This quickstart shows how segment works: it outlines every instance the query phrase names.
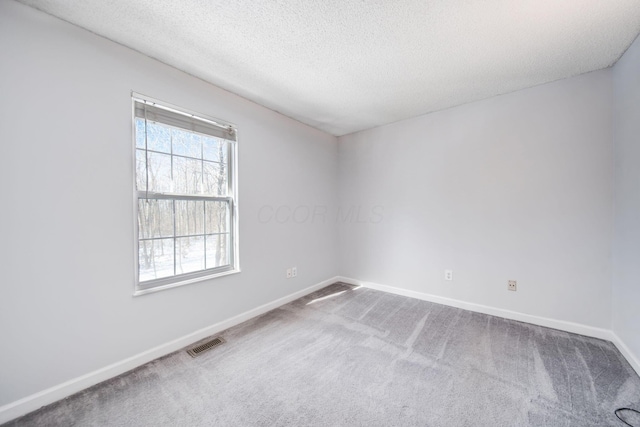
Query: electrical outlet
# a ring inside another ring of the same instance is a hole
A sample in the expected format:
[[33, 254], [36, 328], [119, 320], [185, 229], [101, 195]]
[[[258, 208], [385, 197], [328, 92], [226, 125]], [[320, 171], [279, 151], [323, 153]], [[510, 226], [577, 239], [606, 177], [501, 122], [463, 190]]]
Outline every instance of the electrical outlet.
[[453, 274], [452, 270], [445, 270], [445, 280], [450, 281], [454, 280], [453, 279]]
[[511, 291], [516, 291], [517, 289], [517, 282], [514, 280], [509, 280], [508, 283], [508, 290]]
[[286, 278], [288, 279], [292, 277], [292, 269], [290, 268], [286, 270]]
[[297, 275], [297, 267], [292, 267], [291, 270], [291, 277], [296, 277]]

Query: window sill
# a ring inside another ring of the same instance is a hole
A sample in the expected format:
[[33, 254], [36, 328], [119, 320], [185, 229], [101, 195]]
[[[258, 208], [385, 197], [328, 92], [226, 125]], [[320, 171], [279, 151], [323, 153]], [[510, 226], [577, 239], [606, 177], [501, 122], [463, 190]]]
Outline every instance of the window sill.
[[193, 278], [176, 282], [144, 289], [136, 289], [133, 294], [134, 297], [144, 295], [161, 291], [182, 286], [203, 281], [239, 273], [242, 271], [238, 268], [239, 269], [235, 269], [213, 274]]

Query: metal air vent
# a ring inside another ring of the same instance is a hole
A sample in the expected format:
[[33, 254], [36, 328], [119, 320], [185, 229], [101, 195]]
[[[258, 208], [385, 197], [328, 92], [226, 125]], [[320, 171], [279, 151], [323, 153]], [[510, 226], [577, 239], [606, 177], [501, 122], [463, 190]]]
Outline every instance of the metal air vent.
[[187, 353], [193, 357], [195, 357], [207, 351], [224, 343], [225, 341], [222, 337], [217, 337], [198, 345], [188, 350], [187, 349]]

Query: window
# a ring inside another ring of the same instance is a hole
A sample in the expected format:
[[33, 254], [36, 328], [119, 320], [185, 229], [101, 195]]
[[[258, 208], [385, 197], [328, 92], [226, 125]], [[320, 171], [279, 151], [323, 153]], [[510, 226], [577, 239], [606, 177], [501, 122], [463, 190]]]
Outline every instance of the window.
[[168, 288], [239, 271], [237, 237], [237, 182], [236, 178], [237, 152], [236, 129], [231, 125], [193, 113], [180, 110], [172, 106], [162, 105], [156, 101], [133, 94], [135, 156], [136, 242], [137, 246], [136, 269], [136, 295]]

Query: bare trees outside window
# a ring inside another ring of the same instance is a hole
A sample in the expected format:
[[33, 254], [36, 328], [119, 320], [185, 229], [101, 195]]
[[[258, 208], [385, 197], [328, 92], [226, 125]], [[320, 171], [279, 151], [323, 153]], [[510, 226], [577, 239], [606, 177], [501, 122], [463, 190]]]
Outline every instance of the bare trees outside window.
[[137, 292], [169, 287], [216, 275], [237, 271], [236, 222], [237, 214], [235, 177], [236, 141], [236, 128], [214, 120], [202, 118], [134, 96], [135, 163], [138, 237]]

